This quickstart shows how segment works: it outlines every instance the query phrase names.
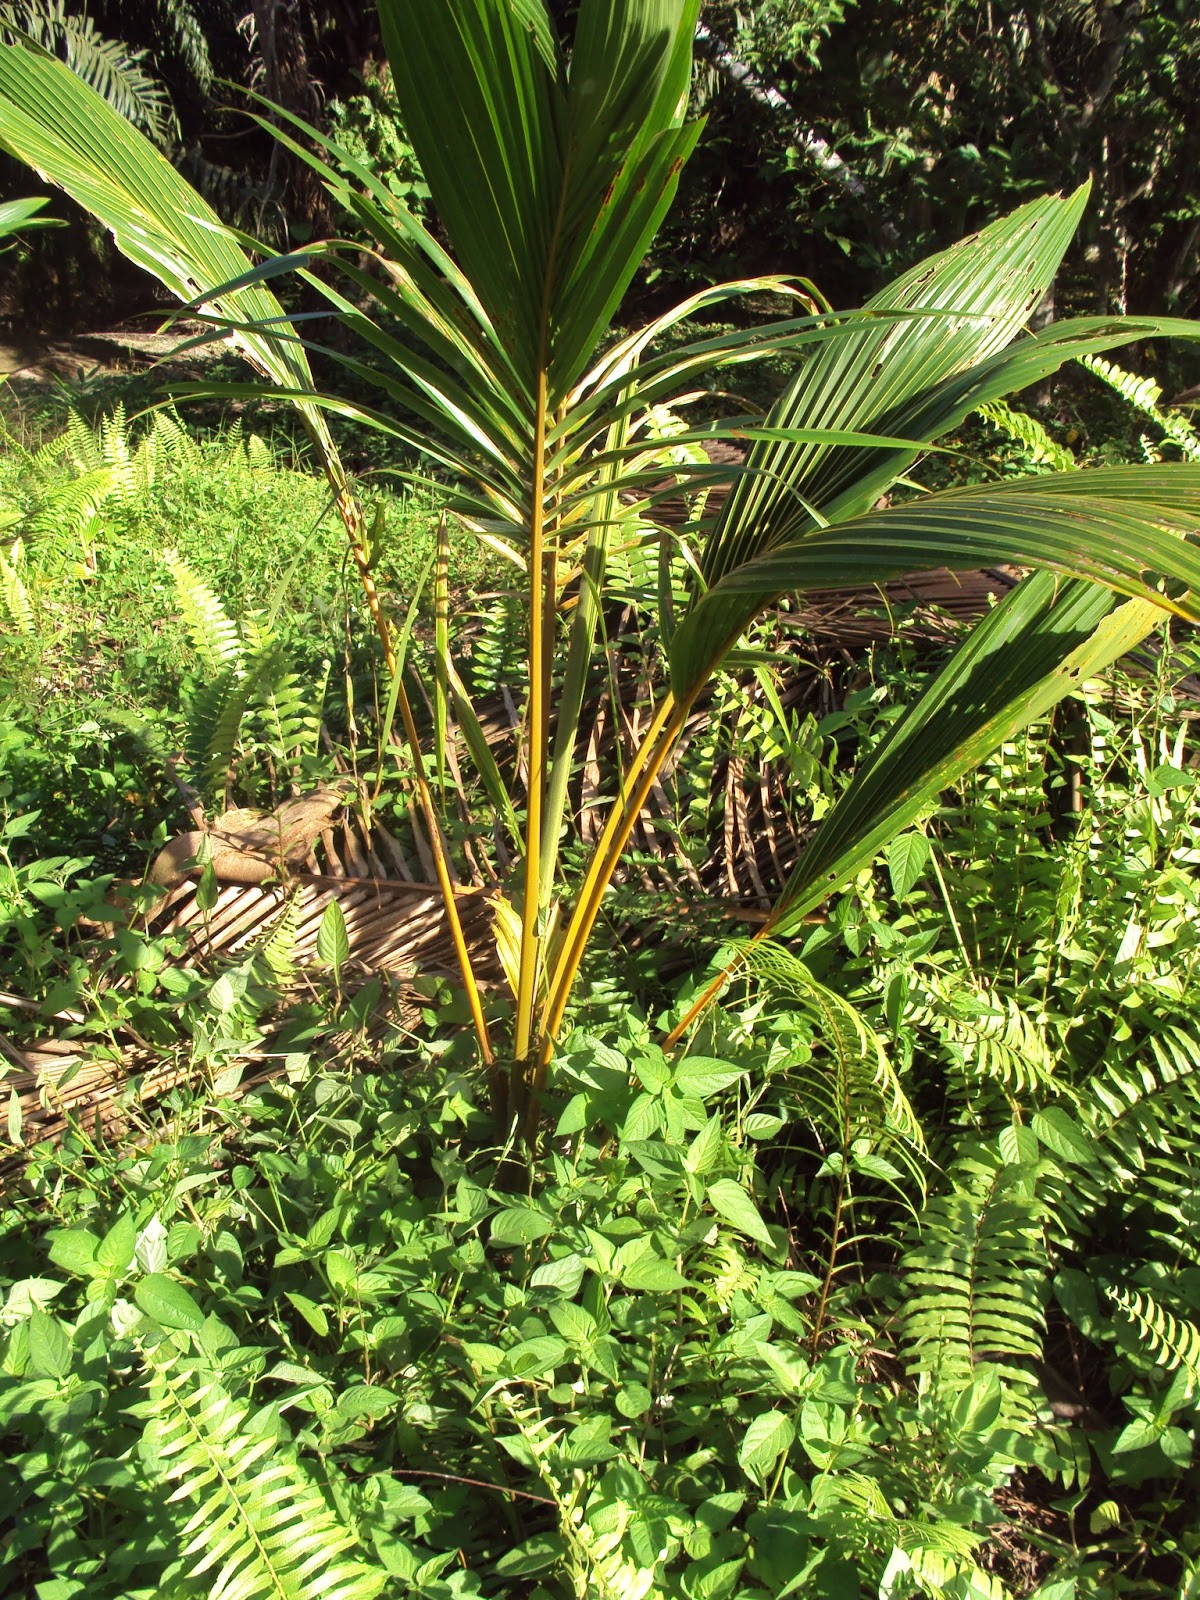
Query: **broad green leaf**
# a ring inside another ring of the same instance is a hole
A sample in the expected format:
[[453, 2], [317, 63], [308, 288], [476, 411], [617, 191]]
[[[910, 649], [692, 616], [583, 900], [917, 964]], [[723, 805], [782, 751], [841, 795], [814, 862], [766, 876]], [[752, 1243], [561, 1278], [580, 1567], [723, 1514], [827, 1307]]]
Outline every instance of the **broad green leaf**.
[[1114, 1454], [1118, 1454], [1144, 1448], [1155, 1443], [1163, 1433], [1165, 1426], [1165, 1420], [1152, 1416], [1136, 1418], [1124, 1428], [1111, 1448]]
[[1072, 1115], [1061, 1106], [1050, 1105], [1034, 1113], [1031, 1119], [1031, 1127], [1040, 1142], [1055, 1155], [1070, 1165], [1095, 1167], [1097, 1156], [1095, 1145]]
[[646, 1255], [628, 1264], [621, 1273], [621, 1279], [625, 1287], [636, 1292], [667, 1293], [687, 1287], [690, 1281], [677, 1271], [673, 1263], [654, 1255]]
[[736, 1229], [766, 1245], [771, 1245], [771, 1238], [754, 1202], [744, 1188], [732, 1179], [721, 1179], [708, 1186], [706, 1190], [707, 1198], [717, 1212]]
[[535, 1269], [530, 1278], [531, 1286], [557, 1289], [565, 1296], [574, 1296], [581, 1286], [587, 1269], [587, 1262], [579, 1253], [571, 1253], [543, 1263]]
[[287, 1298], [314, 1332], [321, 1337], [327, 1337], [329, 1330], [328, 1318], [324, 1309], [306, 1296], [298, 1292], [286, 1291]]
[[311, 1225], [304, 1236], [304, 1245], [307, 1250], [318, 1251], [326, 1249], [332, 1242], [342, 1215], [341, 1208], [334, 1206], [322, 1212]]
[[639, 1383], [629, 1383], [618, 1392], [615, 1399], [616, 1408], [622, 1416], [632, 1420], [644, 1415], [650, 1408], [653, 1402], [653, 1398], [648, 1388]]
[[377, 1419], [388, 1415], [395, 1410], [400, 1398], [390, 1390], [375, 1384], [357, 1384], [349, 1387], [338, 1397], [337, 1410], [345, 1416], [356, 1419], [362, 1417]]
[[745, 1076], [744, 1071], [721, 1061], [700, 1057], [687, 1057], [680, 1063], [674, 1074], [674, 1083], [680, 1093], [697, 1097], [704, 1100], [734, 1085]]
[[998, 1136], [998, 1147], [1004, 1160], [1011, 1165], [1021, 1165], [1031, 1163], [1037, 1160], [1039, 1152], [1038, 1138], [1032, 1128], [1022, 1123], [1013, 1122], [1002, 1128]]
[[346, 923], [339, 901], [336, 897], [331, 898], [322, 915], [317, 938], [317, 955], [333, 972], [335, 981], [340, 981], [341, 972], [350, 952]]
[[530, 1205], [520, 1205], [507, 1208], [497, 1213], [491, 1220], [490, 1237], [492, 1243], [498, 1245], [530, 1244], [546, 1237], [555, 1231], [555, 1220], [544, 1211]]
[[687, 1592], [697, 1600], [734, 1600], [739, 1586], [738, 1581], [746, 1565], [745, 1557], [738, 1558], [709, 1565], [688, 1580]]
[[724, 1146], [724, 1130], [720, 1116], [713, 1116], [695, 1137], [685, 1156], [685, 1167], [688, 1172], [702, 1174], [708, 1172], [716, 1163]]
[[586, 1092], [579, 1092], [572, 1096], [564, 1108], [556, 1125], [555, 1137], [567, 1137], [579, 1132], [589, 1125], [591, 1098]]
[[89, 1231], [80, 1229], [54, 1230], [50, 1237], [50, 1260], [63, 1270], [76, 1276], [96, 1276], [102, 1269], [96, 1258], [101, 1243], [99, 1237]]
[[495, 1572], [503, 1579], [510, 1577], [519, 1579], [546, 1570], [560, 1562], [562, 1558], [562, 1541], [557, 1532], [546, 1532], [534, 1535], [509, 1549], [499, 1556], [494, 1565]]
[[556, 1367], [566, 1361], [569, 1356], [568, 1346], [562, 1339], [551, 1336], [541, 1336], [522, 1341], [506, 1351], [502, 1368], [515, 1378], [542, 1378], [552, 1375]]
[[195, 901], [198, 909], [203, 915], [211, 912], [216, 906], [219, 896], [220, 890], [214, 864], [211, 859], [203, 864], [195, 893]]
[[137, 1239], [137, 1235], [132, 1212], [125, 1212], [105, 1235], [96, 1252], [96, 1262], [112, 1275], [118, 1276], [126, 1271], [134, 1261]]
[[588, 1345], [597, 1334], [596, 1320], [586, 1309], [570, 1301], [554, 1303], [549, 1309], [550, 1318], [557, 1332], [573, 1346]]
[[637, 1096], [627, 1114], [620, 1130], [620, 1136], [623, 1144], [650, 1139], [662, 1131], [664, 1124], [663, 1100], [660, 1096], [644, 1091]]
[[782, 1456], [789, 1451], [795, 1439], [795, 1427], [789, 1416], [779, 1411], [769, 1411], [754, 1418], [746, 1429], [738, 1449], [738, 1460], [744, 1471], [760, 1483], [765, 1482]]
[[903, 900], [922, 875], [930, 859], [930, 843], [925, 835], [916, 831], [895, 837], [888, 849], [887, 858], [890, 881], [893, 892], [897, 899]]
[[30, 1368], [36, 1375], [60, 1380], [69, 1372], [71, 1363], [70, 1339], [62, 1324], [51, 1314], [43, 1310], [40, 1305], [33, 1304], [29, 1317], [28, 1346]]
[[352, 1252], [340, 1249], [333, 1249], [325, 1252], [322, 1258], [322, 1263], [331, 1288], [335, 1294], [344, 1297], [361, 1295], [361, 1286], [358, 1263]]
[[156, 1273], [139, 1280], [134, 1289], [134, 1300], [143, 1312], [164, 1327], [198, 1334], [203, 1330], [205, 1318], [189, 1291], [178, 1281], [163, 1274]]

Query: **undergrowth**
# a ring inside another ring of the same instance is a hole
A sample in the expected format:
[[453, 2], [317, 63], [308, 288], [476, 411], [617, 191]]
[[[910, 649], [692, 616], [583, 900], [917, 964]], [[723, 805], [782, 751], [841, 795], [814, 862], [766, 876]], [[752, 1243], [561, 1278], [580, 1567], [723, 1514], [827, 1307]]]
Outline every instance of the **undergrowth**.
[[[208, 1088], [176, 1089], [136, 1142], [108, 1149], [79, 1126], [59, 1152], [37, 1151], [6, 1211], [5, 1495], [17, 1518], [4, 1547], [12, 1590], [50, 1594], [314, 1593], [317, 1543], [329, 1553], [329, 1592], [431, 1596], [620, 1597], [1089, 1596], [1189, 1594], [1200, 1558], [1194, 1526], [1200, 1287], [1195, 1255], [1200, 1110], [1196, 983], [1200, 797], [1165, 655], [1153, 674], [1090, 690], [1075, 712], [1086, 739], [1043, 727], [994, 759], [845, 897], [799, 948], [764, 947], [684, 1056], [666, 1058], [655, 1041], [665, 1015], [599, 991], [564, 1047], [547, 1157], [516, 1192], [442, 986], [426, 984], [423, 1018], [398, 1010], [383, 1043], [364, 1032], [379, 987], [344, 1002], [318, 994], [278, 1015], [264, 964], [236, 984], [197, 977], [147, 1009], [172, 1004], [184, 1052], [209, 1051]], [[285, 1072], [237, 1101], [227, 1091], [260, 1058], [264, 1039]], [[881, 656], [861, 733], [898, 687]]]
[[[143, 935], [112, 900], [113, 880], [179, 813], [165, 758], [179, 748], [206, 803], [273, 798], [313, 779], [375, 714], [372, 672], [319, 492], [250, 434], [195, 440], [167, 413], [141, 432], [121, 417], [0, 458], [8, 537], [0, 581], [6, 697], [0, 723], [0, 983], [33, 1008], [6, 1024], [7, 1053], [54, 1017], [102, 1059], [132, 1036], [142, 1065], [180, 1074], [152, 1108], [128, 1086], [120, 1139], [79, 1118], [59, 1145], [29, 1148], [19, 1100], [9, 1098], [10, 1175], [0, 1207], [1, 1588], [47, 1600], [214, 1596], [515, 1596], [515, 1600], [1076, 1599], [1195, 1594], [1200, 1578], [1195, 1451], [1200, 1372], [1200, 988], [1200, 796], [1192, 740], [1194, 650], [1167, 637], [988, 760], [791, 946], [741, 942], [741, 974], [679, 1055], [658, 1042], [708, 975], [669, 980], [661, 939], [623, 951], [622, 917], [646, 891], [636, 869], [612, 898], [610, 933], [560, 1053], [543, 1155], [528, 1173], [500, 1148], [454, 991], [432, 975], [395, 989], [346, 970], [336, 918], [322, 928], [317, 966], [297, 977], [287, 908], [237, 960], [183, 965], [177, 937]], [[718, 684], [716, 706], [787, 770], [796, 812], [819, 813], [905, 701], [912, 664], [902, 647], [875, 652], [830, 716], [786, 711], [767, 689]], [[714, 713], [674, 775], [678, 857], [700, 863], [728, 726]], [[480, 617], [463, 673], [481, 694], [504, 684], [507, 618], [503, 594], [463, 557], [453, 580]], [[392, 501], [379, 570], [407, 599], [433, 550], [427, 507]], [[992, 414], [1017, 471], [1039, 470], [1070, 443], [1017, 414]]]

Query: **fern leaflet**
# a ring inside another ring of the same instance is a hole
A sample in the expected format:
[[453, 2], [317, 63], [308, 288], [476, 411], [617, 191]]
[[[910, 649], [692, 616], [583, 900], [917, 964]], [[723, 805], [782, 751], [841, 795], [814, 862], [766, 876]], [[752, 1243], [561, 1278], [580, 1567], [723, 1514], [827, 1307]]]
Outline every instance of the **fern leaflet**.
[[1183, 1368], [1200, 1383], [1200, 1328], [1191, 1320], [1174, 1315], [1146, 1292], [1109, 1289], [1109, 1297], [1141, 1336], [1155, 1362], [1169, 1370]]
[[903, 1316], [911, 1367], [936, 1379], [942, 1385], [966, 1386], [978, 1361], [994, 1362], [1009, 1383], [1029, 1388], [1034, 1375], [1024, 1363], [1041, 1359], [1047, 1267], [1041, 1222], [1044, 1207], [1035, 1194], [1036, 1166], [1006, 1164], [992, 1148], [979, 1147], [959, 1159], [949, 1171], [954, 1189], [929, 1201], [920, 1218], [920, 1241], [905, 1255], [904, 1276], [909, 1296]]
[[192, 1500], [197, 1507], [179, 1534], [191, 1578], [211, 1574], [209, 1600], [363, 1600], [378, 1594], [384, 1579], [350, 1554], [357, 1541], [323, 1499], [293, 1452], [268, 1434], [255, 1433], [248, 1425], [248, 1406], [233, 1399], [216, 1379], [163, 1343], [145, 1353], [150, 1370], [151, 1446], [168, 1479], [176, 1485], [171, 1501]]

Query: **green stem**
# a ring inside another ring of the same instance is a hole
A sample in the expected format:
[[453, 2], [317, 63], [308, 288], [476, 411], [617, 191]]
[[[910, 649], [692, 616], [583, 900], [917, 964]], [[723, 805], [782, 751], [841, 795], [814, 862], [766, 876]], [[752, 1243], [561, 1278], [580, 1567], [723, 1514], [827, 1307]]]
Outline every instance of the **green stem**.
[[543, 1087], [556, 1034], [566, 1009], [586, 946], [607, 890], [627, 842], [658, 775], [680, 736], [691, 706], [691, 698], [679, 704], [668, 691], [634, 757], [622, 802], [615, 806], [592, 855], [571, 921], [567, 927], [552, 979], [539, 1042], [539, 1058], [533, 1085], [535, 1092]]
[[607, 529], [600, 527], [592, 530], [584, 557], [580, 590], [572, 627], [558, 714], [542, 830], [542, 848], [545, 878], [542, 898], [547, 900], [555, 869], [579, 727], [600, 607], [600, 599], [607, 553]]
[[545, 678], [547, 666], [543, 585], [545, 578], [545, 526], [544, 477], [546, 446], [547, 379], [544, 365], [539, 373], [532, 469], [532, 495], [530, 513], [529, 583], [530, 677], [527, 727], [527, 806], [523, 898], [514, 1051], [514, 1088], [520, 1096], [519, 1082], [530, 1051], [540, 958], [539, 913], [541, 894], [541, 845], [547, 739], [547, 702]]

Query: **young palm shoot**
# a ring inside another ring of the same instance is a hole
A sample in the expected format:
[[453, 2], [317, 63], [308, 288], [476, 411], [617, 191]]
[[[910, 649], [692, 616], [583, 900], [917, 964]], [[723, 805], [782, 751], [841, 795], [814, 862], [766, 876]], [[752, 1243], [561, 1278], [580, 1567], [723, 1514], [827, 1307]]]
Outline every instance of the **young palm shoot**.
[[[581, 0], [569, 53], [541, 0], [379, 0], [378, 8], [407, 134], [425, 173], [442, 232], [436, 239], [374, 173], [317, 138], [312, 163], [373, 247], [329, 241], [256, 269], [183, 240], [178, 201], [149, 203], [178, 177], [122, 143], [121, 159], [147, 166], [147, 185], [118, 192], [104, 175], [107, 126], [91, 117], [92, 145], [58, 136], [66, 88], [48, 66], [16, 48], [0, 52], [0, 141], [101, 215], [123, 247], [190, 302], [206, 297], [209, 310], [323, 438], [322, 406], [357, 415], [436, 463], [450, 507], [522, 571], [528, 688], [518, 769], [526, 776], [503, 810], [522, 830], [521, 862], [501, 904], [515, 995], [507, 1113], [532, 1141], [550, 1062], [596, 919], [644, 803], [676, 749], [691, 710], [754, 619], [784, 593], [877, 583], [915, 569], [1017, 563], [1057, 575], [1031, 579], [970, 638], [815, 834], [772, 926], [776, 936], [837, 886], [1014, 723], [1071, 690], [1079, 675], [1143, 635], [1162, 608], [1200, 617], [1200, 466], [1106, 469], [882, 500], [973, 409], [1047, 378], [1066, 361], [1160, 334], [1195, 338], [1196, 325], [1165, 319], [1080, 318], [1026, 333], [1086, 205], [1086, 192], [1037, 200], [907, 272], [856, 313], [831, 313], [786, 279], [716, 286], [608, 348], [613, 318], [668, 208], [701, 128], [685, 116], [699, 0]], [[769, 415], [684, 431], [676, 444], [730, 437], [749, 447], [723, 509], [696, 540], [697, 571], [671, 635], [669, 681], [617, 786], [612, 809], [578, 884], [565, 884], [558, 859], [586, 683], [605, 602], [609, 543], [629, 497], [654, 507], [664, 468], [646, 461], [642, 419], [713, 373], [784, 351], [804, 360]], [[294, 267], [373, 352], [371, 363], [330, 351], [380, 396], [371, 406], [315, 395], [300, 339], [262, 284], [274, 272]], [[791, 297], [793, 314], [766, 327], [694, 339], [668, 351], [660, 336], [737, 296], [767, 287]], [[438, 670], [439, 726], [457, 690], [445, 665]], [[436, 805], [417, 760], [425, 807]], [[479, 1002], [463, 947], [464, 980]]]

